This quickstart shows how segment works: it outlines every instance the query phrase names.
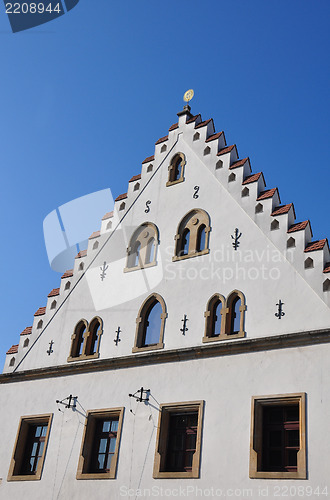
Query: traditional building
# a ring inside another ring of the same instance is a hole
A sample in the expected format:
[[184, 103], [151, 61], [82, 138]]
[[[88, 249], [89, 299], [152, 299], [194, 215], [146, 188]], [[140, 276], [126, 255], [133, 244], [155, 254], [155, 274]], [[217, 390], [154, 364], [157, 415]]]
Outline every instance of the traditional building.
[[327, 430], [330, 401], [327, 384], [330, 377], [330, 254], [327, 240], [313, 241], [310, 221], [296, 222], [293, 203], [281, 204], [278, 188], [267, 188], [263, 172], [253, 173], [249, 158], [239, 159], [236, 145], [227, 145], [224, 132], [216, 132], [212, 118], [204, 121], [186, 106], [167, 134], [156, 142], [154, 154], [143, 161], [141, 173], [129, 179], [127, 192], [117, 197], [112, 211], [103, 216], [100, 229], [91, 235], [87, 250], [78, 253], [73, 268], [63, 274], [60, 286], [52, 290], [44, 304], [34, 315], [33, 324], [22, 331], [19, 343], [9, 349], [0, 383], [1, 413], [0, 498], [106, 498], [167, 496], [204, 497], [275, 497], [288, 490], [291, 497], [325, 495], [329, 475], [327, 459], [330, 440]]

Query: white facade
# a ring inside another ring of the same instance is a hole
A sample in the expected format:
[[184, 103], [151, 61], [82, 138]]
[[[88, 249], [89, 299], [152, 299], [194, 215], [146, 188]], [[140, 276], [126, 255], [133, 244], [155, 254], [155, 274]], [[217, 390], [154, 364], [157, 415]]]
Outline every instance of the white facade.
[[[187, 109], [179, 114], [178, 126], [170, 129], [168, 137], [156, 143], [154, 156], [142, 163], [141, 177], [130, 181], [126, 195], [115, 201], [114, 211], [102, 220], [100, 231], [90, 238], [86, 255], [75, 259], [73, 274], [62, 278], [59, 293], [48, 298], [45, 314], [35, 316], [31, 332], [21, 336], [19, 346], [9, 351], [0, 381], [2, 444], [0, 452], [0, 498], [107, 498], [136, 497], [136, 490], [146, 490], [144, 497], [165, 495], [165, 489], [189, 498], [213, 496], [257, 498], [266, 492], [269, 499], [285, 487], [291, 487], [291, 497], [302, 497], [301, 492], [324, 490], [328, 479], [327, 453], [330, 443], [327, 423], [330, 407], [327, 384], [330, 374], [328, 359], [330, 335], [330, 255], [327, 241], [313, 242], [309, 223], [296, 226], [293, 206], [281, 206], [278, 190], [268, 192], [262, 175], [251, 177], [250, 159], [238, 160], [236, 148], [227, 148], [224, 134], [215, 134], [213, 121], [202, 122], [200, 115], [193, 117]], [[251, 397], [295, 394], [306, 393], [306, 437], [307, 479], [249, 478], [251, 412]], [[152, 478], [160, 404], [205, 401], [198, 479]], [[76, 479], [86, 411], [125, 407], [115, 479]], [[51, 414], [53, 418], [40, 480], [6, 481], [21, 416]], [[245, 296], [244, 337], [203, 342], [207, 302], [216, 292], [226, 299], [236, 289]], [[141, 305], [153, 293], [160, 294], [166, 305], [163, 348], [134, 352], [137, 319]], [[193, 209], [205, 210], [210, 219], [208, 253], [174, 261], [177, 228], [182, 218]], [[137, 227], [146, 222], [155, 224], [159, 233], [155, 266], [126, 272], [130, 240]], [[103, 322], [98, 358], [69, 360], [74, 328], [82, 318], [89, 322], [97, 315]], [[183, 153], [185, 160], [183, 181], [168, 186], [169, 166], [176, 153]], [[150, 389], [149, 403], [139, 403], [127, 396], [142, 387]], [[70, 395], [79, 397], [76, 411], [55, 403]], [[233, 247], [236, 228], [240, 236], [237, 251]], [[276, 316], [280, 299], [285, 316]], [[120, 341], [117, 346], [114, 341], [119, 326]], [[182, 332], [184, 314], [188, 330]], [[53, 353], [47, 354], [51, 341]], [[104, 262], [105, 276], [100, 279]]]

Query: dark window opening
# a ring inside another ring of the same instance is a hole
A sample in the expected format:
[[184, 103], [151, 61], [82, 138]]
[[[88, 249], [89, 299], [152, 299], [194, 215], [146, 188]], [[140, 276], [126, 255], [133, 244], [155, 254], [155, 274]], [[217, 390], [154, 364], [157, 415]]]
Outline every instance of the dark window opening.
[[196, 451], [196, 445], [198, 418], [198, 414], [197, 411], [192, 413], [186, 413], [170, 414], [169, 419], [169, 423], [167, 449], [165, 469], [166, 472], [184, 472], [192, 470], [193, 458], [194, 454]]
[[110, 472], [111, 462], [115, 453], [119, 418], [115, 418], [97, 419], [95, 423], [95, 431], [91, 456], [90, 468], [89, 472], [94, 473]]

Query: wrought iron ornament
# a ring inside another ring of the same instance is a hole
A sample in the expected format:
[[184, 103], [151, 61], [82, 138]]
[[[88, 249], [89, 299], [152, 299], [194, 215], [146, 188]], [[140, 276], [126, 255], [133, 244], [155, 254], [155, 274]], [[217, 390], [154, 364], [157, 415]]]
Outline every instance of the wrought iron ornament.
[[[144, 389], [142, 386], [141, 389], [137, 390], [134, 394], [129, 394], [129, 397], [133, 397], [138, 402], [147, 402], [149, 401], [149, 397], [150, 389]], [[145, 398], [144, 396], [145, 394]]]
[[199, 186], [195, 186], [194, 188], [194, 192], [193, 197], [194, 199], [198, 199], [199, 197], [198, 193], [200, 189], [200, 187]]
[[118, 346], [118, 343], [122, 340], [119, 337], [119, 336], [121, 332], [120, 328], [119, 326], [116, 332], [115, 331], [116, 335], [116, 338], [114, 340], [115, 345]]
[[239, 239], [241, 238], [242, 234], [239, 230], [240, 229], [236, 228], [233, 236], [232, 234], [231, 237], [234, 240], [232, 244], [235, 251], [237, 250], [240, 244]]
[[149, 199], [147, 202], [146, 200], [146, 206], [145, 213], [149, 213], [150, 211], [150, 206], [148, 206], [152, 203], [151, 202]]
[[52, 339], [50, 343], [49, 342], [49, 346], [50, 346], [48, 350], [46, 351], [48, 355], [52, 354], [54, 352], [52, 348], [53, 344], [54, 346], [54, 342]]
[[65, 408], [71, 408], [75, 410], [78, 397], [76, 396], [72, 396], [72, 394], [70, 394], [69, 397], [67, 397], [61, 400], [56, 400], [57, 405], [58, 404], [61, 404], [65, 406]]
[[106, 272], [109, 266], [108, 266], [106, 262], [104, 262], [102, 267], [100, 267], [100, 270], [103, 272], [100, 274], [101, 280], [102, 281], [104, 280], [106, 276]]
[[277, 304], [276, 304], [278, 307], [278, 312], [275, 313], [275, 315], [278, 319], [282, 319], [280, 318], [286, 315], [285, 314], [282, 309], [282, 307], [284, 304], [281, 300], [281, 298]]
[[182, 335], [185, 335], [185, 332], [189, 330], [188, 329], [186, 325], [188, 320], [186, 313], [181, 321], [183, 322], [183, 326], [180, 330], [182, 333]]

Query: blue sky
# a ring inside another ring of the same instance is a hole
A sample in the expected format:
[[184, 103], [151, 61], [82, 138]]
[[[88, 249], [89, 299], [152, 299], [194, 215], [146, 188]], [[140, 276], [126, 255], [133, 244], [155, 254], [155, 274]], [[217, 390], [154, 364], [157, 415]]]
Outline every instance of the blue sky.
[[177, 119], [176, 113], [182, 109], [184, 91], [193, 87], [195, 96], [191, 104], [193, 114], [201, 113], [204, 120], [213, 117], [217, 131], [224, 130], [228, 144], [236, 143], [241, 158], [249, 155], [254, 173], [263, 170], [268, 188], [279, 186], [282, 203], [294, 202], [298, 221], [310, 218], [315, 240], [329, 236], [329, 123], [330, 107], [329, 30], [330, 4], [328, 0], [311, 2], [304, 0], [209, 0], [205, 2], [182, 0], [174, 2], [142, 1], [112, 2], [108, 0], [82, 0], [71, 12], [52, 22], [25, 32], [12, 34], [2, 3], [0, 9], [1, 113], [0, 117], [1, 141], [1, 287], [2, 329], [0, 340], [0, 365], [3, 366], [6, 349], [18, 342], [20, 331], [32, 324], [34, 311], [46, 304], [48, 292], [60, 284], [60, 275], [50, 269], [44, 245], [42, 223], [47, 214], [64, 203], [94, 191], [110, 188], [114, 196], [125, 192], [129, 178], [141, 171], [141, 162], [154, 152], [154, 143]]

